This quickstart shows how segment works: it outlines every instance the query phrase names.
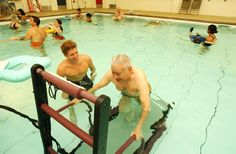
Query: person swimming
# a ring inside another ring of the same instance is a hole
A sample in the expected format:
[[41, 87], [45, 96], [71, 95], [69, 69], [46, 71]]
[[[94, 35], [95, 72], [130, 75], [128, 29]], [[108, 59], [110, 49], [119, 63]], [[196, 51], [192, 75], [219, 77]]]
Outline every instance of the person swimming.
[[209, 25], [208, 27], [208, 31], [207, 29], [208, 36], [204, 36], [206, 37], [200, 35], [200, 34], [193, 35], [192, 33], [194, 29], [192, 26], [190, 29], [190, 33], [189, 35], [190, 39], [193, 43], [205, 45], [203, 46], [209, 46], [215, 43], [216, 39], [215, 33], [219, 32], [217, 31], [217, 27], [216, 26], [212, 24], [213, 25]]

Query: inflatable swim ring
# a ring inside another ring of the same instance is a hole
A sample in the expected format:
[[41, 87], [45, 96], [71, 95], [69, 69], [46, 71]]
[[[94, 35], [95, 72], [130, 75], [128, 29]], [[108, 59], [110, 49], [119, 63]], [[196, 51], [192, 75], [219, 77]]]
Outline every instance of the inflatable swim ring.
[[45, 30], [47, 34], [52, 34], [56, 31], [52, 28], [47, 29]]
[[40, 64], [44, 66], [44, 67], [48, 67], [51, 63], [50, 59], [46, 57], [38, 57], [32, 56], [25, 55], [21, 56], [13, 57], [3, 61], [0, 61], [0, 80], [5, 80], [11, 82], [17, 82], [24, 81], [29, 78], [30, 78], [31, 74], [31, 69], [32, 65], [36, 64]]

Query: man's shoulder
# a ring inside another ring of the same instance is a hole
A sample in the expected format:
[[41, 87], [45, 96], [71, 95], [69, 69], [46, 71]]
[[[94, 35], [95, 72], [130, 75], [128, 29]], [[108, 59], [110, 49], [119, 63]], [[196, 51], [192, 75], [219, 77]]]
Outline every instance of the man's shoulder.
[[143, 71], [142, 69], [135, 67], [133, 67], [134, 73], [139, 76], [141, 75], [145, 75], [144, 69]]
[[65, 59], [59, 63], [58, 68], [59, 69], [64, 69], [66, 67], [67, 63]]
[[88, 55], [84, 54], [80, 54], [80, 57], [84, 60], [90, 60], [92, 58]]

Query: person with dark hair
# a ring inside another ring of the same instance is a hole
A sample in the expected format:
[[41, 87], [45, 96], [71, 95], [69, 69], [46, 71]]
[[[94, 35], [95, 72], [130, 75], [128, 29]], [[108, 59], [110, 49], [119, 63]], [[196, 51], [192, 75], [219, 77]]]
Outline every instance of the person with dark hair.
[[80, 8], [77, 9], [77, 13], [75, 17], [75, 18], [81, 20], [83, 19], [83, 15]]
[[86, 13], [86, 19], [84, 19], [88, 22], [92, 22], [92, 14], [90, 13]]
[[28, 22], [26, 21], [28, 17], [26, 15], [23, 9], [18, 9], [17, 12], [17, 16], [18, 18], [21, 22], [21, 24], [25, 24]]
[[27, 31], [25, 36], [23, 37], [12, 37], [11, 40], [31, 40], [31, 47], [37, 48], [38, 47], [42, 46], [47, 35], [44, 29], [40, 27], [39, 28], [40, 22], [40, 21], [39, 17], [33, 16], [31, 16], [30, 19], [29, 23], [30, 23], [32, 27]]
[[63, 40], [66, 39], [62, 36], [63, 30], [62, 25], [62, 21], [60, 19], [56, 19], [54, 23], [52, 24], [50, 24], [45, 27], [44, 27], [46, 32], [48, 33], [46, 34], [52, 34], [52, 37], [55, 39], [59, 40]]
[[216, 26], [212, 24], [213, 25], [209, 25], [208, 27], [208, 31], [207, 29], [208, 36], [202, 36], [199, 34], [193, 35], [192, 32], [194, 29], [193, 27], [190, 28], [190, 32], [189, 36], [192, 42], [197, 44], [201, 44], [205, 46], [209, 46], [215, 43], [216, 39], [215, 33], [219, 32], [217, 31], [217, 27]]

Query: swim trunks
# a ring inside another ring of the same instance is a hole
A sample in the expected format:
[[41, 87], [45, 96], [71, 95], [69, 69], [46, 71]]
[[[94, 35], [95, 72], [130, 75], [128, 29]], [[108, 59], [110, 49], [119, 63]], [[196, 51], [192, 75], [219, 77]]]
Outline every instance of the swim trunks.
[[[71, 81], [72, 83], [76, 83], [75, 84], [85, 88], [87, 90], [92, 88], [93, 86], [93, 81], [89, 79], [87, 75], [81, 80], [79, 81]], [[73, 96], [69, 95], [69, 97], [68, 97], [71, 102], [74, 98]]]
[[31, 45], [31, 47], [38, 47], [42, 45], [43, 45], [43, 41], [41, 42], [33, 42], [32, 40]]

